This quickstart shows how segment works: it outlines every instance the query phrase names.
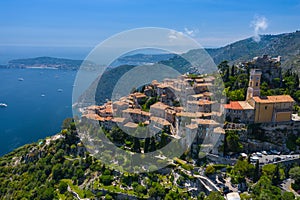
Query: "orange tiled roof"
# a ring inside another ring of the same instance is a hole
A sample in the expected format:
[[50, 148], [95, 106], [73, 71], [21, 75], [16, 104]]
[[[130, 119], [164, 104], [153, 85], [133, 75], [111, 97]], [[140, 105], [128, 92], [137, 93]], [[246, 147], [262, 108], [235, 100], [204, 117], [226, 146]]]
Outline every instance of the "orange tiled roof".
[[294, 102], [294, 99], [289, 95], [278, 95], [274, 96], [260, 97], [253, 97], [254, 101], [260, 103], [285, 103], [283, 102], [287, 103], [291, 103]]
[[224, 107], [226, 109], [239, 110], [243, 110], [243, 108], [239, 103], [238, 101], [230, 101], [230, 103], [229, 104], [225, 104]]

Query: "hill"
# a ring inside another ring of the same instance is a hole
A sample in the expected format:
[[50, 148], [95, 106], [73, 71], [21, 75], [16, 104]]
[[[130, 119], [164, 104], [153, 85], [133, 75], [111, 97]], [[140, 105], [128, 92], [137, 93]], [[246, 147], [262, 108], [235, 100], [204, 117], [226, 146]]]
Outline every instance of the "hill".
[[[169, 170], [163, 173], [157, 172], [138, 174], [117, 171], [102, 163], [89, 154], [80, 141], [73, 122], [68, 118], [64, 123], [62, 131], [58, 134], [35, 143], [29, 144], [19, 148], [8, 154], [0, 157], [0, 199], [41, 199], [45, 200], [60, 199], [81, 199], [85, 198], [92, 199], [157, 199], [180, 199], [180, 197], [186, 199], [199, 193], [201, 190], [194, 192], [196, 193], [188, 192], [188, 189], [183, 186], [188, 183], [199, 184], [194, 178], [185, 174], [184, 170], [179, 169], [176, 165], [169, 166]], [[112, 160], [116, 155], [108, 153]]]
[[[256, 42], [251, 38], [244, 39], [220, 48], [212, 49], [206, 49], [211, 56], [217, 64], [225, 60], [234, 63], [242, 62], [250, 60], [254, 57], [259, 56], [266, 54], [272, 56], [282, 56], [282, 67], [284, 68], [295, 67], [300, 68], [300, 30], [292, 33], [287, 33], [276, 35], [262, 35], [260, 41]], [[187, 55], [193, 56], [195, 50], [187, 53]]]
[[135, 55], [126, 56], [118, 58], [112, 65], [114, 66], [127, 65], [140, 65], [151, 64], [156, 63], [163, 60], [167, 60], [175, 56], [175, 54], [133, 54]]
[[44, 57], [39, 57], [35, 58], [17, 59], [9, 61], [8, 65], [6, 65], [6, 68], [44, 68], [61, 69], [74, 70], [78, 70], [81, 65], [83, 62], [83, 60], [75, 60], [62, 58]]
[[[284, 69], [292, 67], [300, 68], [300, 31], [295, 31], [297, 32], [279, 34], [277, 35], [261, 35], [261, 40], [258, 42], [254, 41], [253, 38], [249, 38], [232, 43], [223, 47], [217, 48], [207, 48], [205, 49], [212, 58], [217, 65], [223, 61], [226, 60], [231, 63], [235, 63], [248, 61], [257, 56], [261, 56], [265, 54], [272, 56], [282, 56], [282, 66]], [[135, 60], [141, 62], [142, 62], [144, 58], [144, 62], [148, 61], [155, 57], [152, 61], [161, 62], [165, 64], [169, 64], [175, 68], [180, 68], [180, 66], [187, 66], [187, 63], [182, 62], [182, 57], [184, 58], [197, 59], [197, 55], [203, 50], [195, 49], [181, 55], [171, 57], [166, 60], [165, 58], [173, 54], [167, 54], [166, 57], [162, 56], [148, 57], [142, 54], [138, 54], [124, 57], [123, 61], [131, 61]]]

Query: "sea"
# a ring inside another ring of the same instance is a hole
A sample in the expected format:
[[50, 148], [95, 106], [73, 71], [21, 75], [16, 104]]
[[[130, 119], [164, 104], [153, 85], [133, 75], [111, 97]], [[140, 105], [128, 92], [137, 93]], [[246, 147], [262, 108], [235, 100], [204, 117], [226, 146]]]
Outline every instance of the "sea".
[[4, 103], [8, 105], [7, 107], [0, 107], [0, 156], [9, 152], [16, 148], [28, 143], [36, 142], [40, 139], [56, 134], [60, 131], [62, 123], [65, 118], [72, 117], [72, 93], [74, 85], [74, 81], [76, 76], [76, 71], [51, 69], [0, 69], [0, 103]]

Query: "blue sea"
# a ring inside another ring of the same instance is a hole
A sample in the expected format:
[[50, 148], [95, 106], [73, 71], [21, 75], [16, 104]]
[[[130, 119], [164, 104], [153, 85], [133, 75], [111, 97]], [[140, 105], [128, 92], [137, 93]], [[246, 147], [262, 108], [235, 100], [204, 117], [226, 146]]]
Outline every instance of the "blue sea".
[[[68, 117], [72, 117], [72, 93], [74, 81], [76, 75], [76, 71], [41, 69], [0, 69], [0, 103], [4, 103], [9, 106], [5, 108], [0, 108], [0, 155], [6, 154], [16, 148], [27, 143], [35, 142], [48, 136], [54, 135], [60, 131], [61, 125], [64, 119]], [[22, 81], [18, 80], [21, 78], [25, 80]]]

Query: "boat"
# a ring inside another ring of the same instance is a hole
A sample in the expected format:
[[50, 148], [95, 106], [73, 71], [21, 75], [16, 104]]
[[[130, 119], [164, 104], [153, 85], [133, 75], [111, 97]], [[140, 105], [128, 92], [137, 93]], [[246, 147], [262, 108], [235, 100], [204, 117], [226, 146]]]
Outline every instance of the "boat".
[[45, 97], [46, 95], [45, 94], [41, 94], [41, 97]]
[[59, 89], [56, 91], [60, 92], [63, 92], [63, 89]]
[[18, 81], [24, 81], [24, 78], [18, 78]]
[[4, 103], [0, 103], [0, 107], [3, 108], [7, 107], [8, 105]]

